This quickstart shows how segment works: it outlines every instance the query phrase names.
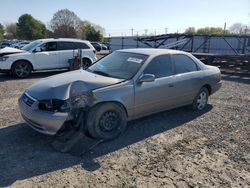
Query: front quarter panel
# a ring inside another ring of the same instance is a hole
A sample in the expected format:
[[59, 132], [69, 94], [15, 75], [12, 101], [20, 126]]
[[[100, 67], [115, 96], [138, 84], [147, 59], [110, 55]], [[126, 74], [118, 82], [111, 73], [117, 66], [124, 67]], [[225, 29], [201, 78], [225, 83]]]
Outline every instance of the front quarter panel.
[[104, 102], [117, 102], [123, 105], [126, 111], [127, 111], [128, 119], [130, 119], [131, 118], [133, 114], [134, 98], [134, 85], [132, 80], [130, 81], [121, 82], [121, 83], [106, 87], [97, 89], [93, 91], [94, 101], [92, 106]]

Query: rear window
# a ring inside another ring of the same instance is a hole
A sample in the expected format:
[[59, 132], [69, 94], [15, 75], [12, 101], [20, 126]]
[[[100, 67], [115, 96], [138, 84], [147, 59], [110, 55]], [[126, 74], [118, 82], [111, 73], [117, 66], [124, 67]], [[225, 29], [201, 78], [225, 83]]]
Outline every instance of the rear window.
[[82, 42], [78, 42], [74, 43], [75, 45], [75, 49], [90, 49], [90, 47], [86, 44]]
[[75, 49], [74, 44], [73, 42], [58, 42], [58, 50], [71, 50]]

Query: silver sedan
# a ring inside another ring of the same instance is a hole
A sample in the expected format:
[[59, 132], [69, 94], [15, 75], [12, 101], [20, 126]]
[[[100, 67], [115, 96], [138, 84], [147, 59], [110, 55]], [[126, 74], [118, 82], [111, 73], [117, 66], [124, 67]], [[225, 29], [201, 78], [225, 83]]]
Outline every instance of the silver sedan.
[[[100, 139], [111, 139], [117, 136], [125, 130], [128, 121], [159, 112], [186, 105], [192, 105], [193, 109], [201, 111], [206, 108], [208, 97], [221, 87], [221, 77], [220, 70], [216, 67], [206, 65], [188, 53], [180, 51], [163, 49], [129, 49], [125, 50], [118, 50], [104, 57], [91, 66], [86, 70], [78, 70], [49, 77], [41, 80], [29, 87], [22, 95], [19, 99], [19, 103], [20, 111], [25, 121], [35, 130], [45, 134], [54, 135], [62, 130], [69, 129], [75, 126], [85, 126], [81, 130], [87, 131], [94, 137]], [[82, 123], [76, 123], [80, 120]]]

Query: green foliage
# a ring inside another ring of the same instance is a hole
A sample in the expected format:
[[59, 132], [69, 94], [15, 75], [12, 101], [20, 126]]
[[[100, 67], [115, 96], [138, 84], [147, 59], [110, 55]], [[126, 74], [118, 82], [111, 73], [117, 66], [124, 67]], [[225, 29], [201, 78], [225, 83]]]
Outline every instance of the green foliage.
[[4, 28], [2, 24], [0, 24], [0, 39], [3, 39], [4, 37]]
[[95, 29], [94, 26], [92, 26], [90, 22], [86, 21], [82, 22], [81, 21], [81, 25], [79, 33], [79, 37], [82, 39], [88, 40], [91, 41], [103, 41], [103, 37], [104, 38], [100, 31]]
[[226, 29], [225, 33], [224, 32], [224, 30], [222, 28], [218, 27], [207, 27], [203, 28], [197, 29], [196, 33], [198, 34], [230, 34], [229, 33], [228, 29], [227, 31]]
[[20, 16], [18, 20], [17, 27], [17, 35], [20, 39], [35, 40], [33, 39], [45, 38], [46, 36], [46, 27], [43, 23], [38, 20], [34, 19], [31, 15], [27, 14], [23, 14], [25, 15]]
[[190, 27], [186, 29], [185, 32], [187, 34], [195, 34], [196, 32], [195, 28], [194, 27]]
[[11, 24], [7, 24], [5, 25], [5, 29], [6, 35], [5, 33], [5, 38], [10, 39], [17, 39], [17, 27], [16, 23], [9, 23]]
[[75, 38], [77, 37], [77, 33], [79, 30], [81, 20], [80, 19], [75, 13], [67, 9], [64, 9], [57, 11], [54, 15], [50, 23], [50, 26], [53, 32], [54, 37], [60, 37]]
[[48, 38], [54, 38], [54, 33], [51, 31], [47, 29], [46, 32], [48, 34], [46, 34]]

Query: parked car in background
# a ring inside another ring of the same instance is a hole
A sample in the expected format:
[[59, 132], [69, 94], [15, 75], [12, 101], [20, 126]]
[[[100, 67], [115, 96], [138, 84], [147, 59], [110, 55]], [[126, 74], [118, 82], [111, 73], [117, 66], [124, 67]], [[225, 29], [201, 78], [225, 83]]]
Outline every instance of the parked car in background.
[[9, 47], [11, 45], [10, 42], [6, 41], [2, 41], [0, 44], [0, 48]]
[[23, 48], [23, 47], [31, 42], [27, 41], [21, 41], [23, 42], [18, 42], [11, 45], [11, 47], [19, 49]]
[[101, 50], [108, 50], [108, 48], [105, 44], [101, 43], [100, 42]]
[[101, 43], [95, 42], [91, 42], [91, 45], [97, 50], [95, 51], [99, 51], [98, 52], [102, 50], [102, 48], [100, 44]]
[[208, 97], [215, 92], [221, 87], [221, 77], [220, 70], [216, 67], [206, 65], [190, 54], [185, 52], [165, 49], [128, 49], [126, 50], [118, 50], [104, 57], [91, 66], [86, 70], [79, 70], [61, 74], [46, 78], [41, 80], [29, 87], [19, 99], [19, 105], [21, 113], [25, 121], [34, 129], [39, 132], [50, 135], [54, 135], [61, 129], [71, 127], [70, 123], [75, 122], [77, 118], [81, 117], [78, 113], [85, 113], [86, 118], [82, 120], [83, 125], [87, 127], [79, 130], [87, 130], [92, 137], [105, 140], [114, 138], [124, 131], [128, 121], [166, 110], [186, 105], [192, 105], [193, 109], [200, 111], [206, 108]]
[[68, 60], [74, 58], [72, 57], [76, 54], [73, 52], [78, 50], [76, 49], [81, 49], [83, 53], [82, 54], [83, 60], [85, 64], [90, 65], [97, 60], [94, 47], [90, 43], [89, 41], [85, 41], [76, 39], [66, 39], [60, 38], [62, 39], [43, 39], [37, 40], [32, 42], [20, 49], [19, 53], [16, 51], [12, 54], [5, 51], [4, 55], [2, 55], [0, 50], [0, 72], [12, 72], [14, 76], [22, 78], [27, 77], [31, 74], [32, 71], [41, 70], [58, 69], [62, 69], [69, 68]]
[[111, 47], [109, 46], [111, 46], [109, 42], [103, 42], [104, 45], [107, 46], [107, 50], [111, 50]]

